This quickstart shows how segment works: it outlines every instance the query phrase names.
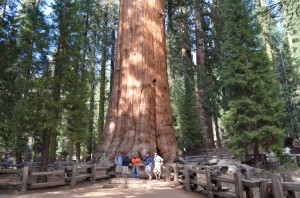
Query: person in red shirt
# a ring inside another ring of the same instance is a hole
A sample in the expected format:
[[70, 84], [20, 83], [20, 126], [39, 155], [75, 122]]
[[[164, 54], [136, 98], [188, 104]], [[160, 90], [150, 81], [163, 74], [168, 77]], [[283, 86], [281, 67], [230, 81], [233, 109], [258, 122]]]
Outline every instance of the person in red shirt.
[[139, 164], [139, 159], [137, 155], [138, 154], [134, 154], [132, 160], [131, 159], [132, 165], [132, 177], [135, 178], [139, 178], [139, 172], [138, 168]]

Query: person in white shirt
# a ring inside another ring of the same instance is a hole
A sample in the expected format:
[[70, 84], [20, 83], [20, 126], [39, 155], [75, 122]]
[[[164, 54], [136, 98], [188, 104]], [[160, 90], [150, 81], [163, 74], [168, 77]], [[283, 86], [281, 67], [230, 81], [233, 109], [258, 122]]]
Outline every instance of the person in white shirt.
[[154, 163], [154, 167], [153, 171], [157, 180], [160, 180], [161, 174], [161, 167], [163, 163], [163, 159], [156, 153], [154, 155], [154, 160], [153, 158]]

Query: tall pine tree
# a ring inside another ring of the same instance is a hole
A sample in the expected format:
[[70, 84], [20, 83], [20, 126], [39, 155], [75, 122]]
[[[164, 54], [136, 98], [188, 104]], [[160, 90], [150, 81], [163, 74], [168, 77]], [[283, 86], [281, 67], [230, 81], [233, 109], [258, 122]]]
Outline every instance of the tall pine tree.
[[226, 130], [230, 137], [228, 145], [235, 153], [246, 154], [251, 150], [253, 151], [256, 164], [259, 160], [260, 147], [278, 152], [282, 146], [284, 136], [282, 120], [284, 115], [283, 108], [283, 102], [280, 93], [280, 89], [277, 77], [271, 66], [270, 62], [259, 36], [261, 30], [252, 13], [254, 7], [251, 0], [224, 0], [222, 3], [222, 9], [223, 13], [222, 17], [224, 25], [224, 34], [222, 50], [222, 80], [229, 99], [228, 110], [223, 114], [223, 119]]

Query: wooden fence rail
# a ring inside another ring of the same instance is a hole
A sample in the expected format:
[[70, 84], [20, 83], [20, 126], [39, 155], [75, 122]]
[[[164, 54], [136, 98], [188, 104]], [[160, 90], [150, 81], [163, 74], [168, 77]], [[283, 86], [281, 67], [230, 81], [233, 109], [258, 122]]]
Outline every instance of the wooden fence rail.
[[[170, 181], [173, 180], [175, 185], [177, 185], [180, 183], [186, 187], [184, 188], [188, 191], [194, 190], [200, 187], [203, 193], [207, 194], [207, 196], [211, 198], [215, 197], [238, 198], [244, 198], [242, 197], [252, 198], [257, 197], [258, 193], [260, 198], [265, 198], [269, 197], [280, 198], [284, 197], [291, 198], [296, 198], [296, 192], [300, 190], [300, 183], [293, 182], [289, 181], [280, 181], [282, 180], [286, 180], [285, 177], [273, 174], [271, 180], [261, 179], [252, 180], [249, 174], [244, 178], [241, 173], [234, 173], [233, 177], [222, 175], [220, 171], [215, 171], [211, 170], [207, 167], [192, 166], [187, 164], [185, 165], [172, 163], [166, 163], [166, 181]], [[222, 184], [231, 184], [234, 188], [234, 192], [230, 192], [228, 187]], [[256, 190], [256, 197], [254, 191], [254, 190]]]
[[[72, 166], [60, 167], [59, 170], [43, 172], [34, 172], [35, 167], [24, 166], [23, 169], [0, 169], [0, 175], [9, 174], [13, 174], [18, 175], [19, 181], [13, 182], [8, 182], [0, 183], [1, 188], [12, 186], [17, 188], [23, 192], [27, 191], [27, 189], [33, 189], [40, 188], [57, 186], [66, 185], [70, 185], [71, 189], [75, 187], [78, 181], [92, 181], [94, 184], [96, 180], [112, 177], [109, 172], [113, 167], [100, 167], [95, 164], [86, 165], [78, 164], [73, 164]], [[53, 182], [53, 180], [42, 183], [36, 183], [35, 181], [38, 176], [47, 176], [47, 178], [51, 177], [57, 177]]]

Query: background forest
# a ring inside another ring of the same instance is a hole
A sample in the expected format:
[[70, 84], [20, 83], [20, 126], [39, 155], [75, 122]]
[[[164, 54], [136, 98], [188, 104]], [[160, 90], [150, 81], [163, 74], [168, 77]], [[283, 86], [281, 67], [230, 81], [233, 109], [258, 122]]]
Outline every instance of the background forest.
[[[296, 0], [167, 0], [165, 13], [167, 41], [169, 83], [174, 125], [178, 145], [181, 150], [186, 152], [203, 149], [220, 148], [226, 144], [235, 154], [247, 154], [251, 148], [255, 153], [264, 150], [279, 152], [283, 145], [284, 138], [299, 138], [300, 130], [300, 98], [299, 94], [300, 82], [300, 2]], [[113, 0], [0, 0], [0, 152], [3, 157], [6, 153], [18, 163], [36, 158], [42, 154], [49, 156], [49, 161], [62, 160], [91, 160], [93, 151], [99, 143], [105, 120], [115, 61], [119, 1]]]

